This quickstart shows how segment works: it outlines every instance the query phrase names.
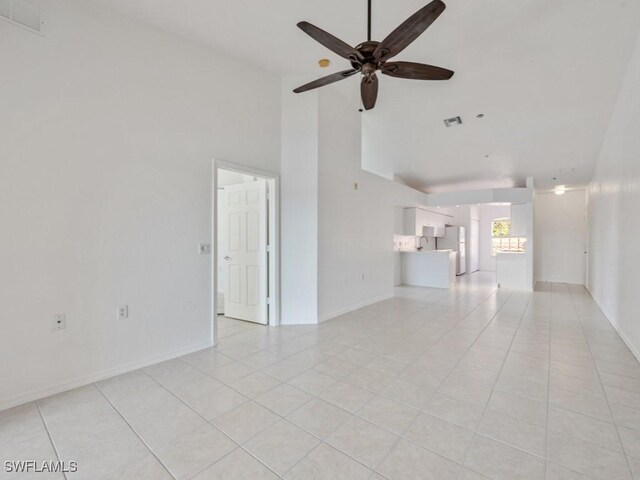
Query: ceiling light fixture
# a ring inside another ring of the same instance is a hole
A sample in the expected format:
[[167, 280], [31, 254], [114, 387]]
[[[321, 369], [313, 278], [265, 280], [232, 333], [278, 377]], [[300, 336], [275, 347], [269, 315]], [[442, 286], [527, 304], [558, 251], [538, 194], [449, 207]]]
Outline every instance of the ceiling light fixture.
[[560, 185], [556, 187], [555, 186], [554, 193], [557, 195], [562, 195], [566, 193], [566, 189], [564, 185]]
[[321, 68], [327, 68], [330, 64], [330, 60], [325, 58], [318, 60], [318, 63]]

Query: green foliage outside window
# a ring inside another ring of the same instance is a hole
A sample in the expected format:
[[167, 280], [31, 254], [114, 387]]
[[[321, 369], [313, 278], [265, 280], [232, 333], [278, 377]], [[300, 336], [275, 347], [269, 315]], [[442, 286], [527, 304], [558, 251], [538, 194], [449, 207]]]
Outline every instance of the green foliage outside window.
[[494, 256], [500, 252], [523, 253], [525, 249], [526, 238], [516, 237], [511, 237], [511, 222], [509, 218], [500, 218], [492, 221], [491, 228], [491, 234], [492, 238], [491, 242], [492, 246], [492, 256]]
[[510, 219], [506, 218], [498, 219], [492, 221], [492, 237], [510, 237], [511, 224]]

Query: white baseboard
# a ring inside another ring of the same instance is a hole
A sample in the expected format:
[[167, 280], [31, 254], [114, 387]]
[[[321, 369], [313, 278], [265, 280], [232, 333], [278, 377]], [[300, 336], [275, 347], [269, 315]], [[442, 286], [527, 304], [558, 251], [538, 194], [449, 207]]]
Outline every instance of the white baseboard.
[[204, 349], [213, 346], [210, 341], [166, 353], [150, 357], [134, 362], [115, 367], [90, 374], [81, 376], [53, 385], [23, 393], [11, 397], [0, 399], [0, 411], [16, 406], [87, 385], [145, 367]]
[[640, 350], [634, 346], [627, 336], [618, 324], [616, 319], [614, 319], [612, 315], [610, 315], [598, 299], [593, 295], [588, 286], [585, 286], [591, 297], [603, 313], [609, 322], [631, 352], [640, 363]]
[[364, 301], [339, 310], [331, 313], [319, 316], [319, 322], [323, 322], [344, 314], [351, 312], [382, 301], [387, 300], [394, 296], [393, 292], [385, 295]]
[[318, 323], [314, 318], [306, 318], [301, 321], [298, 320], [292, 321], [291, 322], [287, 319], [281, 319], [280, 324], [278, 324], [282, 326], [299, 325], [314, 325]]

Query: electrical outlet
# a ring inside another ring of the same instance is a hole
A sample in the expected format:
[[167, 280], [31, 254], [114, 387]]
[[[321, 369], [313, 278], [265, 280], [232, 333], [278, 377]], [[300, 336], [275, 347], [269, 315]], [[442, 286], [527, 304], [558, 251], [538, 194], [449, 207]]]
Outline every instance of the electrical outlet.
[[119, 320], [123, 320], [128, 318], [128, 305], [122, 305], [118, 307], [117, 315], [118, 319]]
[[64, 314], [55, 314], [54, 316], [53, 314], [52, 329], [53, 331], [66, 329], [66, 315]]
[[211, 246], [210, 244], [202, 243], [204, 244], [199, 244], [199, 254], [202, 255], [209, 255], [211, 252]]

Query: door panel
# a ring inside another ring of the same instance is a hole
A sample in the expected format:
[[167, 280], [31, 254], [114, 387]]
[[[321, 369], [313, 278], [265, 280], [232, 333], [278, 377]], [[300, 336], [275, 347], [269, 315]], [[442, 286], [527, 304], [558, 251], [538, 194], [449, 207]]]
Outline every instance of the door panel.
[[230, 264], [228, 267], [228, 292], [226, 296], [228, 304], [234, 304], [239, 305], [242, 301], [242, 268], [240, 265], [236, 265]]
[[225, 186], [223, 192], [219, 213], [221, 226], [226, 221], [228, 231], [219, 246], [222, 254], [227, 279], [225, 293], [225, 316], [266, 324], [267, 320], [267, 254], [266, 250], [267, 240], [267, 213], [266, 180]]
[[240, 213], [234, 212], [228, 213], [228, 253], [233, 253], [240, 252], [242, 247], [241, 236], [241, 217]]
[[247, 242], [247, 252], [258, 252], [259, 248], [260, 237], [259, 212], [247, 212], [246, 216], [247, 236], [246, 234]]
[[259, 306], [259, 284], [260, 280], [259, 269], [257, 266], [246, 266], [247, 288], [247, 304], [250, 306]]

